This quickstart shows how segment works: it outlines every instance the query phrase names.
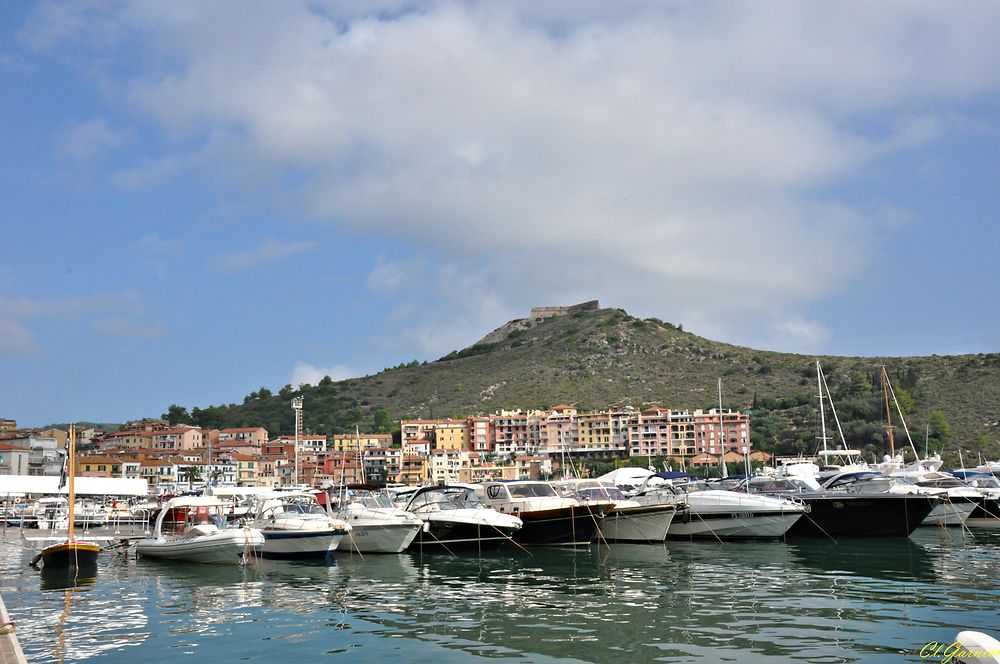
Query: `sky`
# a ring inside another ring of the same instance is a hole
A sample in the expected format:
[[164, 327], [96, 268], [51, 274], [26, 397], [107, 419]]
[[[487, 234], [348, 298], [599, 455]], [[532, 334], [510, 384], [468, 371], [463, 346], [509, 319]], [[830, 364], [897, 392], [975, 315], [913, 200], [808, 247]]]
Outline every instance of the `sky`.
[[1000, 207], [1000, 5], [994, 2], [505, 2], [102, 1], [7, 3], [0, 11], [0, 214], [0, 414], [28, 427], [73, 420], [116, 421], [159, 415], [173, 402], [189, 407], [241, 401], [253, 389], [371, 374], [404, 361], [437, 359], [536, 307], [590, 300], [672, 322], [707, 338], [776, 351], [861, 356], [1000, 352], [1000, 229], [993, 216]]

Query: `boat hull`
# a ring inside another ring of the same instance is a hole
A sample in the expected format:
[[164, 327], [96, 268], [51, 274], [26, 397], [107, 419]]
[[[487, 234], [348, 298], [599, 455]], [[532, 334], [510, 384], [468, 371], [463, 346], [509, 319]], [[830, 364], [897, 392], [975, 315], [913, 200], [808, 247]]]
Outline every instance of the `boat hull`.
[[88, 542], [62, 542], [44, 548], [41, 553], [41, 559], [45, 568], [87, 568], [96, 566], [101, 546]]
[[588, 546], [597, 534], [604, 516], [603, 508], [596, 508], [586, 505], [580, 505], [552, 509], [515, 513], [523, 521], [523, 527], [514, 536], [514, 542], [526, 546], [568, 546], [573, 547]]
[[777, 539], [783, 537], [803, 516], [802, 511], [742, 511], [720, 512], [716, 511], [704, 512], [687, 509], [673, 519], [668, 532], [669, 538], [746, 539]]
[[985, 530], [989, 530], [1000, 529], [1000, 502], [994, 499], [984, 497], [980, 499], [966, 520], [964, 525], [970, 529]]
[[409, 546], [409, 551], [444, 551], [449, 552], [457, 550], [493, 550], [501, 548], [509, 544], [517, 529], [512, 527], [482, 524], [433, 518], [426, 520], [427, 528], [419, 530]]
[[952, 498], [941, 502], [932, 509], [928, 516], [924, 518], [920, 525], [926, 527], [936, 526], [959, 527], [964, 526], [967, 520], [977, 506], [977, 501], [973, 500]]
[[390, 523], [366, 522], [360, 519], [356, 519], [352, 522], [352, 530], [346, 540], [338, 550], [344, 552], [379, 553], [399, 553], [407, 549], [417, 536], [423, 524], [403, 523]]
[[798, 495], [811, 509], [807, 517], [799, 520], [787, 533], [787, 537], [907, 537], [916, 529], [937, 503], [937, 499], [926, 495], [912, 494], [828, 495], [819, 496]]
[[299, 531], [261, 530], [265, 540], [260, 554], [265, 558], [282, 559], [307, 558], [322, 558], [336, 550], [348, 531], [344, 529], [326, 529], [314, 531]]
[[184, 537], [173, 539], [152, 539], [140, 540], [136, 546], [137, 554], [143, 557], [157, 558], [169, 560], [182, 560], [191, 562], [221, 564], [240, 564], [253, 557], [259, 555], [264, 544], [264, 538], [260, 531], [249, 529], [225, 531], [212, 535], [196, 537]]
[[641, 506], [643, 507], [617, 508], [611, 510], [600, 524], [600, 532], [603, 539], [609, 542], [634, 543], [656, 543], [664, 541], [677, 511], [674, 506]]

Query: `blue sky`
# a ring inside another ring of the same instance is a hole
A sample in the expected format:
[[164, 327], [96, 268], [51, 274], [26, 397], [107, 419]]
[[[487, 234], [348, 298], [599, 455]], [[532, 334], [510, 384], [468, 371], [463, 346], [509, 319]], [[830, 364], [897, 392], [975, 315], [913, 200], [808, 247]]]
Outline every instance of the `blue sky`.
[[850, 355], [945, 354], [1000, 351], [998, 191], [1000, 52], [991, 28], [1000, 23], [996, 3], [702, 3], [273, 2], [147, 2], [28, 3], [0, 9], [1, 152], [0, 211], [5, 250], [0, 269], [0, 414], [28, 425], [83, 419], [111, 421], [161, 414], [171, 402], [191, 406], [238, 401], [252, 389], [368, 373], [411, 359], [435, 359], [536, 306], [590, 300], [679, 323], [702, 336], [771, 350]]

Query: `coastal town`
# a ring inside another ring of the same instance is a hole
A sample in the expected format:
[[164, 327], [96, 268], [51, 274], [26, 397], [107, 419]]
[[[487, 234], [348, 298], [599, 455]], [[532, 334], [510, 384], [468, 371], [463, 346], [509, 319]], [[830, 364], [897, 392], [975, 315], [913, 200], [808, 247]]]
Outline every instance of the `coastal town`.
[[[367, 482], [412, 485], [495, 480], [550, 479], [575, 462], [590, 459], [614, 460], [667, 458], [678, 468], [712, 467], [722, 462], [769, 461], [769, 454], [751, 449], [748, 414], [733, 410], [679, 410], [656, 407], [643, 410], [625, 408], [588, 412], [563, 404], [544, 410], [506, 410], [459, 419], [401, 420], [396, 433], [341, 432], [270, 436], [265, 427], [206, 429], [153, 418], [127, 422], [114, 432], [85, 428], [78, 430], [77, 476], [147, 480], [151, 494], [172, 493], [206, 485], [248, 487], [326, 486]], [[19, 429], [14, 419], [0, 419], [0, 475], [59, 475], [67, 434], [62, 428]]]

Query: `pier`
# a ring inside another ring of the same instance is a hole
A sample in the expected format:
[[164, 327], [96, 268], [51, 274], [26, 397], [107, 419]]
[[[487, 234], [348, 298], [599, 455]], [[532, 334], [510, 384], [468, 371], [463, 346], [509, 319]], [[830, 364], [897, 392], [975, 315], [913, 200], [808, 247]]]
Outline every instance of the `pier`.
[[16, 633], [16, 629], [10, 619], [3, 601], [2, 596], [0, 596], [0, 664], [27, 664], [27, 660], [24, 655], [17, 638]]

